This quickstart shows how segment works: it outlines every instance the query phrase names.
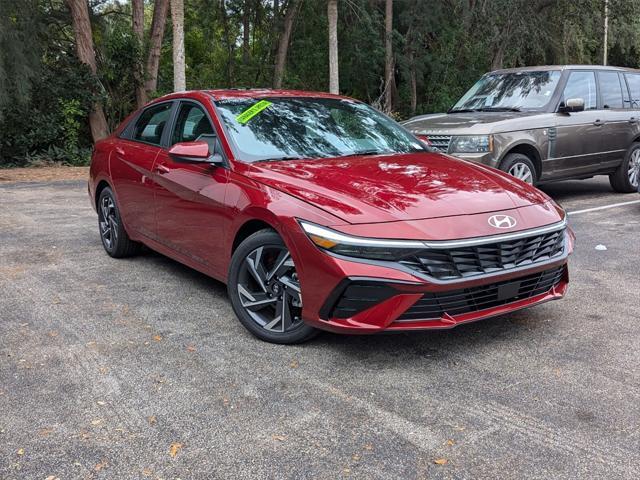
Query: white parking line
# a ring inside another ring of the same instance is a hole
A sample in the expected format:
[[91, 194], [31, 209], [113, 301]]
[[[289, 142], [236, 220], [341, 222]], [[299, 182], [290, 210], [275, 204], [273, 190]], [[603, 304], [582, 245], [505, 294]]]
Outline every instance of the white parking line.
[[640, 200], [633, 201], [625, 202], [596, 207], [580, 210], [567, 212], [567, 215], [572, 215], [584, 213], [601, 210], [618, 207], [630, 205], [635, 204], [640, 204]]

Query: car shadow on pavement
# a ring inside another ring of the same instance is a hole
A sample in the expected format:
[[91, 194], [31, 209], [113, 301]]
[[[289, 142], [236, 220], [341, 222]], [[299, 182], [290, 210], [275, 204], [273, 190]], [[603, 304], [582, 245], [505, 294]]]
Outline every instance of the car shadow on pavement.
[[[385, 368], [395, 365], [407, 364], [417, 360], [440, 361], [448, 361], [469, 354], [482, 354], [484, 350], [493, 351], [503, 343], [508, 349], [515, 344], [522, 346], [527, 345], [544, 335], [552, 335], [554, 330], [549, 322], [544, 321], [548, 318], [546, 306], [539, 306], [527, 311], [517, 312], [458, 326], [451, 329], [367, 335], [341, 335], [324, 332], [312, 342], [318, 347], [333, 350], [336, 356], [343, 357], [345, 362], [359, 363], [369, 369]], [[546, 327], [549, 331], [543, 332]]]
[[568, 198], [575, 200], [580, 200], [581, 198], [590, 199], [595, 196], [604, 195], [609, 195], [615, 193], [608, 182], [601, 182], [578, 180], [567, 180], [569, 181], [556, 182], [545, 184], [538, 188], [550, 196], [556, 201], [561, 202]]

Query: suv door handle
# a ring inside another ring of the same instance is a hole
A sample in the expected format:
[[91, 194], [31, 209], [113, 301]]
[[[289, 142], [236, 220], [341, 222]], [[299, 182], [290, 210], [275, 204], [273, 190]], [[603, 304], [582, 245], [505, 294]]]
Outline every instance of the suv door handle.
[[604, 124], [604, 122], [599, 119], [598, 119], [593, 122], [593, 125], [598, 126], [603, 126]]
[[638, 120], [634, 117], [631, 117], [628, 121], [628, 122], [634, 124], [635, 122], [636, 124]]
[[170, 171], [171, 170], [167, 167], [163, 165], [157, 165], [155, 168], [156, 172], [161, 173], [169, 173]]
[[115, 150], [115, 152], [119, 155], [124, 156], [125, 154], [125, 150], [120, 147], [116, 147]]

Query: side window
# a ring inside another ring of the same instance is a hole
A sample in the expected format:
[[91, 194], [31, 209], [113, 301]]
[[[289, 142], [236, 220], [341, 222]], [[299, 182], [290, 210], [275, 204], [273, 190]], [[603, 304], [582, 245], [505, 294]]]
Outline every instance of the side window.
[[598, 79], [603, 108], [623, 108], [623, 101], [621, 84], [617, 72], [608, 72], [598, 72]]
[[151, 107], [144, 111], [138, 119], [136, 123], [132, 140], [136, 140], [153, 144], [160, 145], [163, 132], [171, 111], [172, 104], [171, 102]]
[[625, 76], [630, 92], [630, 96], [631, 108], [640, 108], [640, 74], [631, 74], [627, 73]]
[[563, 100], [567, 100], [573, 98], [583, 98], [585, 105], [585, 110], [592, 109], [596, 109], [597, 105], [596, 92], [596, 84], [594, 72], [586, 71], [574, 71], [571, 72], [563, 93]]
[[172, 144], [181, 142], [194, 141], [198, 139], [201, 135], [210, 135], [215, 133], [205, 113], [201, 107], [192, 103], [183, 103], [180, 107], [172, 137]]

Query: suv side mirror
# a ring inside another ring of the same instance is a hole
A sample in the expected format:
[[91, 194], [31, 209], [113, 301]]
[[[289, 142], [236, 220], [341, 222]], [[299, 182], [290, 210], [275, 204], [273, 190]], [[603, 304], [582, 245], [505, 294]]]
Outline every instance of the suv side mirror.
[[566, 113], [579, 112], [584, 110], [585, 106], [584, 99], [580, 98], [571, 98], [562, 103], [561, 101], [558, 111], [562, 113]]
[[182, 142], [174, 144], [168, 151], [169, 156], [176, 162], [199, 163], [208, 163], [215, 164], [222, 163], [223, 160], [221, 154], [211, 154], [210, 151], [209, 144], [204, 141], [195, 141], [191, 142]]

